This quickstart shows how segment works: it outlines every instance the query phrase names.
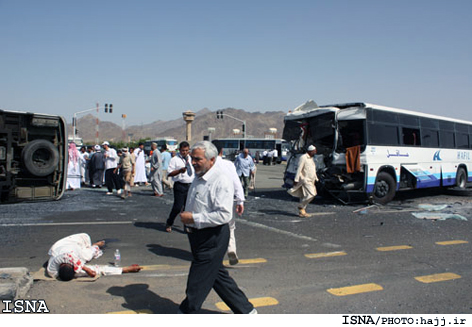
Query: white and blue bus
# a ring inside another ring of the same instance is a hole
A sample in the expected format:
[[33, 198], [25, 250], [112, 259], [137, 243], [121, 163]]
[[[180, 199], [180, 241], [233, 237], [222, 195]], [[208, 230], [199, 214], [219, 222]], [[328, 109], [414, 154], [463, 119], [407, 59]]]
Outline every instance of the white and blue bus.
[[281, 139], [257, 138], [222, 138], [211, 141], [216, 145], [220, 145], [223, 149], [223, 156], [230, 160], [234, 160], [236, 155], [240, 153], [244, 148], [248, 149], [251, 156], [254, 158], [256, 158], [258, 154], [262, 161], [262, 155], [264, 151], [271, 151], [275, 149], [277, 150], [277, 162], [279, 163], [282, 161], [286, 160], [286, 152], [285, 140]]
[[472, 180], [472, 122], [454, 119], [365, 103], [353, 103], [318, 106], [314, 101], [308, 101], [285, 116], [284, 138], [292, 143], [291, 154], [284, 176], [284, 181], [287, 188], [292, 186], [298, 163], [298, 159], [308, 145], [312, 144], [316, 146], [318, 151], [314, 158], [320, 180], [318, 187], [323, 193], [327, 192], [346, 203], [352, 202], [360, 195], [373, 202], [384, 204], [392, 200], [397, 191], [436, 187], [454, 187], [465, 189], [468, 182]]
[[144, 143], [144, 148], [146, 155], [149, 155], [151, 151], [151, 145], [154, 141], [157, 145], [158, 149], [165, 145], [167, 146], [167, 150], [170, 152], [176, 152], [178, 147], [178, 142], [175, 138], [169, 137], [164, 137], [156, 139], [150, 140], [149, 140]]

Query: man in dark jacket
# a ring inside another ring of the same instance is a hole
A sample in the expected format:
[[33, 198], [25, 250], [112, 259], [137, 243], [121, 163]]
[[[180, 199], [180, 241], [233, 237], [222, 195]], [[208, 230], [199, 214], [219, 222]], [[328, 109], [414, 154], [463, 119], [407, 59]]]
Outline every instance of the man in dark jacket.
[[95, 148], [95, 152], [90, 161], [91, 177], [91, 183], [92, 187], [96, 187], [100, 188], [103, 184], [103, 176], [105, 168], [105, 159], [104, 155], [101, 151], [101, 147], [99, 145], [95, 145], [94, 150]]

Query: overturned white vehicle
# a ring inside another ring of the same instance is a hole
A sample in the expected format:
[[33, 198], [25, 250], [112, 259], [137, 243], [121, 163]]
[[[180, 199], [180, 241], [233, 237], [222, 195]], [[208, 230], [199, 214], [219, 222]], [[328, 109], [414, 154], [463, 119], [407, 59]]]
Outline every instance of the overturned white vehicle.
[[472, 122], [465, 121], [365, 103], [353, 103], [318, 106], [314, 101], [309, 101], [285, 115], [284, 139], [291, 142], [292, 146], [284, 177], [285, 188], [292, 187], [299, 157], [310, 144], [316, 145], [318, 152], [315, 159], [319, 181], [317, 188], [321, 194], [329, 194], [346, 204], [359, 201], [370, 201], [384, 204], [392, 200], [397, 191], [433, 187], [453, 187], [464, 189], [472, 178]]
[[68, 158], [66, 124], [64, 119], [59, 116], [22, 112], [0, 110], [0, 203], [24, 201], [56, 200], [61, 198], [65, 190]]

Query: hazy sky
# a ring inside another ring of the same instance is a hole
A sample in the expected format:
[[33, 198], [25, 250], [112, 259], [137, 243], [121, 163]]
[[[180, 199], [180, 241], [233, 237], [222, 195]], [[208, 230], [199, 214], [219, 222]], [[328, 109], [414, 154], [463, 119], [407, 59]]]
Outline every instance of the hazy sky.
[[64, 115], [69, 122], [73, 113], [113, 102], [114, 114], [100, 113], [100, 119], [121, 123], [121, 114], [127, 114], [126, 126], [179, 118], [185, 110], [197, 111], [206, 107], [213, 111], [229, 107], [251, 111], [287, 111], [310, 99], [320, 104], [360, 101], [465, 119], [472, 120], [472, 0], [437, 1], [433, 0], [357, 1], [275, 0], [214, 0], [132, 1], [0, 0], [0, 109], [29, 111]]

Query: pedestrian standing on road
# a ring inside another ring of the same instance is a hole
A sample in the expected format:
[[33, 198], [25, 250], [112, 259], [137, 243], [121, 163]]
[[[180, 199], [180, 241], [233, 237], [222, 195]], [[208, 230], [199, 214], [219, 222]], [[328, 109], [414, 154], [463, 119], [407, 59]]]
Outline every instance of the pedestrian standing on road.
[[79, 152], [80, 158], [80, 169], [81, 181], [81, 185], [85, 185], [87, 182], [87, 166], [89, 154], [88, 153], [85, 146], [82, 146], [80, 149], [80, 154]]
[[263, 159], [263, 165], [267, 165], [268, 155], [268, 151], [266, 150], [264, 150], [262, 155]]
[[113, 189], [116, 189], [118, 195], [122, 194], [121, 193], [121, 183], [118, 176], [116, 168], [119, 160], [116, 150], [110, 147], [108, 141], [102, 142], [102, 147], [104, 148], [105, 166], [105, 183], [108, 190], [107, 195], [113, 195]]
[[122, 149], [122, 155], [119, 162], [118, 167], [122, 176], [124, 184], [124, 191], [121, 195], [122, 198], [130, 197], [131, 195], [132, 176], [133, 176], [135, 169], [135, 161], [134, 156], [131, 155], [127, 147]]
[[85, 159], [86, 157], [86, 171], [85, 175], [86, 177], [85, 181], [86, 185], [91, 186], [92, 173], [90, 165], [91, 159], [94, 153], [94, 147], [92, 146], [87, 146], [87, 157], [84, 156]]
[[105, 167], [105, 159], [103, 153], [102, 154], [100, 145], [96, 145], [94, 146], [95, 152], [92, 157], [90, 163], [90, 168], [91, 166], [93, 172], [91, 178], [91, 183], [93, 188], [98, 187], [96, 188], [100, 188], [103, 184], [103, 178]]
[[228, 223], [232, 220], [234, 188], [231, 180], [215, 163], [218, 155], [217, 150], [213, 144], [207, 141], [196, 142], [191, 151], [192, 163], [196, 176], [190, 187], [185, 209], [180, 215], [182, 223], [185, 225], [193, 257], [187, 281], [186, 297], [179, 307], [179, 311], [183, 313], [195, 313], [199, 311], [212, 288], [234, 313], [257, 313], [245, 294], [241, 291], [236, 283], [229, 275], [222, 262], [228, 247], [229, 237], [229, 228]]
[[172, 157], [171, 153], [167, 151], [167, 147], [165, 144], [161, 146], [160, 150], [162, 158], [162, 181], [163, 187], [167, 187], [170, 191], [173, 187], [172, 182], [169, 180], [168, 175], [168, 169], [169, 163]]
[[68, 236], [54, 243], [48, 252], [49, 258], [46, 271], [49, 276], [54, 278], [58, 278], [63, 281], [69, 281], [77, 277], [86, 277], [84, 276], [95, 277], [98, 275], [118, 275], [122, 273], [133, 272], [139, 272], [142, 268], [138, 265], [133, 265], [121, 268], [115, 267], [93, 265], [84, 265], [88, 262], [95, 258], [99, 258], [103, 253], [100, 248], [104, 246], [106, 242], [102, 241], [92, 244], [90, 235], [83, 233]]
[[159, 197], [163, 197], [162, 176], [162, 159], [160, 151], [158, 151], [157, 147], [157, 143], [153, 142], [151, 143], [152, 154], [150, 164], [150, 178], [152, 189], [154, 193], [153, 195]]
[[272, 152], [272, 164], [275, 165], [276, 165], [278, 158], [278, 150], [276, 149], [274, 149], [270, 152]]
[[[223, 149], [220, 144], [216, 146], [218, 153], [215, 164], [228, 176], [230, 177], [233, 184], [234, 192], [234, 200], [236, 203], [236, 212], [240, 217], [244, 211], [244, 203], [245, 199], [244, 192], [242, 185], [235, 168], [234, 164], [230, 161], [222, 158], [223, 154]], [[229, 260], [230, 265], [235, 265], [240, 261], [237, 255], [236, 246], [235, 232], [236, 226], [234, 215], [229, 224], [230, 236], [229, 243], [227, 253]]]
[[315, 146], [311, 145], [307, 148], [307, 153], [301, 156], [299, 160], [297, 172], [294, 180], [294, 184], [292, 188], [287, 191], [292, 196], [300, 198], [299, 207], [299, 216], [303, 218], [311, 217], [312, 215], [307, 213], [306, 210], [307, 205], [314, 199], [317, 193], [315, 184], [318, 180], [316, 172], [316, 166], [313, 158], [317, 151]]
[[166, 222], [166, 231], [171, 232], [175, 219], [179, 213], [183, 210], [187, 199], [188, 190], [194, 178], [194, 170], [191, 164], [189, 153], [190, 146], [188, 142], [184, 141], [179, 144], [179, 153], [177, 154], [170, 160], [168, 169], [169, 173], [168, 176], [172, 177], [174, 184], [174, 201], [172, 209]]
[[242, 153], [237, 156], [234, 164], [236, 168], [237, 173], [240, 179], [243, 186], [245, 198], [248, 196], [248, 188], [250, 184], [250, 179], [254, 177], [255, 166], [252, 158], [249, 154], [249, 149], [245, 148]]
[[68, 147], [68, 156], [67, 179], [67, 189], [73, 190], [81, 187], [81, 159], [79, 151], [78, 151], [75, 143], [70, 143]]
[[137, 184], [143, 183], [148, 186], [148, 181], [146, 175], [146, 166], [145, 168], [146, 163], [145, 158], [144, 143], [139, 143], [139, 147], [135, 149], [133, 153], [135, 154], [136, 162], [136, 166], [134, 182]]

